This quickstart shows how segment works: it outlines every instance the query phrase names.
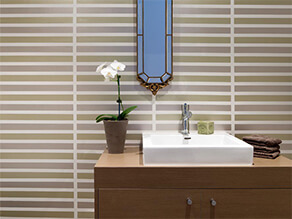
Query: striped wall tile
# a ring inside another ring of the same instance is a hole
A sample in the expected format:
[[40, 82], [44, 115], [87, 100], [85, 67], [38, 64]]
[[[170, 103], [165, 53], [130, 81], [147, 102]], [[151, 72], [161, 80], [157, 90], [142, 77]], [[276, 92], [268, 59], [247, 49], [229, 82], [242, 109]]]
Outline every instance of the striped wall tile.
[[[0, 105], [1, 111], [1, 164], [1, 209], [0, 218], [73, 218], [77, 212], [74, 208], [74, 139], [73, 92], [74, 88], [73, 81], [73, 8], [71, 0], [50, 0], [46, 1], [36, 0], [2, 0], [1, 4], [0, 37], [1, 65]], [[62, 7], [55, 7], [60, 3]]]
[[291, 50], [291, 36], [292, 30], [291, 21], [291, 1], [263, 1], [235, 0], [235, 17], [234, 24], [235, 42], [234, 46], [235, 66], [235, 132], [240, 138], [244, 135], [256, 133], [258, 134], [277, 135], [283, 140], [282, 152], [288, 152], [292, 150], [292, 140], [287, 136], [291, 135], [291, 82]]
[[215, 120], [215, 129], [229, 132], [240, 138], [248, 134], [266, 134], [283, 139], [282, 152], [292, 153], [291, 124], [291, 49], [291, 1], [285, 0], [174, 0], [174, 80], [154, 97], [136, 82], [135, 0], [1, 0], [0, 40], [1, 62], [1, 97], [0, 101], [1, 113], [1, 177], [1, 217], [6, 218], [41, 218], [93, 218], [94, 195], [93, 176], [93, 167], [105, 148], [105, 139], [103, 125], [93, 122], [96, 115], [105, 112], [116, 113], [116, 82], [104, 83], [102, 76], [95, 74], [96, 65], [117, 59], [126, 63], [127, 68], [122, 77], [122, 96], [125, 107], [137, 104], [138, 108], [130, 115], [129, 128], [126, 143], [130, 146], [137, 146], [141, 141], [141, 132], [146, 131], [176, 131], [181, 129], [181, 104], [188, 102], [193, 113], [190, 123], [194, 133], [198, 120]]

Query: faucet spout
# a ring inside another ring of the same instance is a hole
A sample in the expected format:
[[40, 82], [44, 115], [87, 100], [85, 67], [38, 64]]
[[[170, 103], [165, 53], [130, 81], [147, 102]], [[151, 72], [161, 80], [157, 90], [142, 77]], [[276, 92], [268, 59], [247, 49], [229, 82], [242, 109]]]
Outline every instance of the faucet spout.
[[191, 111], [189, 111], [189, 105], [186, 103], [185, 102], [182, 106], [182, 117], [183, 129], [181, 133], [184, 135], [188, 135], [190, 134], [189, 123], [189, 119], [190, 119], [192, 115]]

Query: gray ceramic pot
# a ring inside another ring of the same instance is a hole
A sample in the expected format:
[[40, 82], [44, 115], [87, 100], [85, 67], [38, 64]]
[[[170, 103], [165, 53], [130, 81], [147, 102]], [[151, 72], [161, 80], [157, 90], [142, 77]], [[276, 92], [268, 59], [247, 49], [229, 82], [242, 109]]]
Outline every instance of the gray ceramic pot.
[[109, 153], [114, 154], [123, 153], [124, 151], [125, 142], [127, 129], [128, 121], [129, 120], [112, 121], [108, 120], [104, 120], [104, 125], [107, 143]]

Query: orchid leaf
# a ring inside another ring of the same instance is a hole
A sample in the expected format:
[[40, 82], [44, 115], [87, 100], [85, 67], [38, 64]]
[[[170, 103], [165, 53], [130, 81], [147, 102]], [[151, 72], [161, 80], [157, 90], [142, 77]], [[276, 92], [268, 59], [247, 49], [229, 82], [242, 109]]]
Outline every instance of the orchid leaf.
[[137, 106], [132, 106], [126, 109], [119, 115], [117, 119], [120, 120], [122, 120], [126, 118], [130, 112], [137, 108]]
[[96, 123], [98, 123], [104, 120], [116, 120], [119, 118], [115, 115], [109, 114], [102, 114], [96, 117]]

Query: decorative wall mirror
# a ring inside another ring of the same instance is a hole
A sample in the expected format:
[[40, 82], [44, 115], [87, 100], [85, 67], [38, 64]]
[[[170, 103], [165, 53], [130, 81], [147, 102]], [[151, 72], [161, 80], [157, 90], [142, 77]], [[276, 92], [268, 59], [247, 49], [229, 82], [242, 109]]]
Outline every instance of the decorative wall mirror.
[[148, 89], [155, 95], [161, 89], [168, 85], [169, 81], [173, 80], [173, 0], [137, 0], [137, 79], [142, 83], [140, 84]]

